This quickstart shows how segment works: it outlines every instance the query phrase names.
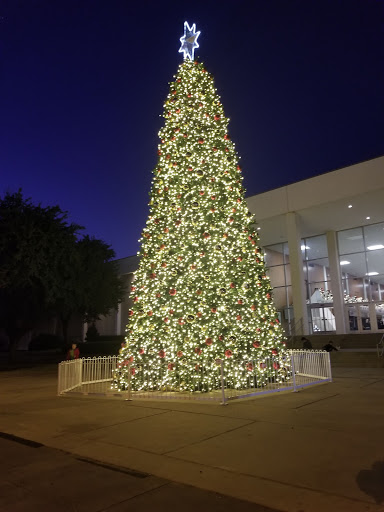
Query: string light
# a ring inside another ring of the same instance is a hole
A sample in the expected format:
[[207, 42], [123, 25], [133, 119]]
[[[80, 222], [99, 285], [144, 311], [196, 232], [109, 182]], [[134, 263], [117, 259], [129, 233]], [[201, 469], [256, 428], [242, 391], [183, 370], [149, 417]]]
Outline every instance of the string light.
[[141, 237], [140, 262], [131, 290], [132, 306], [127, 327], [127, 346], [121, 354], [113, 385], [117, 389], [127, 389], [128, 383], [135, 390], [209, 391], [220, 387], [220, 366], [216, 361], [223, 361], [226, 385], [237, 389], [246, 388], [252, 382], [253, 386], [263, 386], [270, 382], [282, 382], [291, 376], [286, 357], [284, 336], [272, 298], [272, 289], [266, 271], [263, 254], [259, 247], [259, 237], [244, 197], [243, 179], [235, 147], [228, 133], [228, 122], [211, 76], [202, 63], [186, 59], [179, 67], [164, 105], [165, 124], [159, 132], [158, 159], [152, 182], [149, 216]]

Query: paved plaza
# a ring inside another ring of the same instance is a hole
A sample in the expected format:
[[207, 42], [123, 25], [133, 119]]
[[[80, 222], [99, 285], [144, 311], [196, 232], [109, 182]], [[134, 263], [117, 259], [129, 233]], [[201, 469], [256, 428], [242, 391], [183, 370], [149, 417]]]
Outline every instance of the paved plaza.
[[[129, 401], [96, 397], [56, 396], [56, 366], [46, 366], [0, 373], [0, 431], [7, 450], [1, 449], [2, 475], [0, 511], [33, 511], [39, 508], [27, 508], [20, 471], [24, 474], [24, 483], [29, 489], [33, 488], [24, 472], [32, 463], [22, 464], [27, 455], [6, 456], [14, 450], [28, 450], [57, 459], [61, 470], [50, 471], [50, 462], [39, 461], [35, 475], [36, 485], [44, 485], [37, 475], [50, 476], [52, 482], [40, 496], [50, 497], [50, 488], [57, 498], [57, 481], [66, 489], [65, 476], [76, 474], [69, 487], [89, 489], [89, 498], [76, 505], [79, 494], [73, 491], [73, 506], [65, 510], [103, 511], [128, 510], [140, 494], [148, 509], [177, 505], [176, 496], [205, 510], [243, 510], [262, 511], [270, 509], [288, 512], [371, 512], [384, 510], [384, 449], [382, 441], [384, 428], [384, 369], [336, 369], [334, 382], [308, 388], [297, 393], [290, 392], [233, 402], [226, 406], [213, 403], [149, 401]], [[19, 445], [22, 440], [34, 441], [38, 447]], [[6, 501], [17, 488], [20, 496], [13, 494], [12, 508]], [[120, 483], [108, 484], [113, 473]], [[98, 473], [85, 478], [90, 467]], [[100, 471], [106, 471], [109, 476], [102, 478]], [[215, 507], [220, 500], [224, 508]]]

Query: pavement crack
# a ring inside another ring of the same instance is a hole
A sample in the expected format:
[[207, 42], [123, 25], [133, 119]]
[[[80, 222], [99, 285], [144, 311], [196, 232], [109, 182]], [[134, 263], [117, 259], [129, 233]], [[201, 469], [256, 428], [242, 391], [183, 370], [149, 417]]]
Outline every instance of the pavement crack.
[[153, 491], [161, 488], [167, 486], [169, 486], [171, 482], [168, 481], [155, 487], [153, 487], [142, 492], [136, 494], [130, 497], [110, 505], [108, 507], [97, 510], [96, 512], [105, 512], [111, 509], [113, 509], [117, 506], [126, 503], [135, 498], [149, 493]]
[[238, 426], [213, 435], [197, 441], [180, 446], [177, 449], [164, 452], [161, 453], [161, 455], [168, 455], [181, 449], [195, 445], [215, 438], [220, 436], [237, 430], [249, 425], [257, 423], [256, 421], [248, 421], [247, 423]]
[[307, 406], [312, 405], [319, 402], [332, 398], [337, 397], [335, 396], [340, 396], [340, 393], [336, 393], [338, 394], [331, 395], [306, 403], [293, 408], [293, 410], [296, 410]]
[[[125, 424], [127, 423], [131, 423], [144, 419], [149, 416], [145, 416], [143, 417], [135, 418], [130, 420], [126, 420], [115, 423], [102, 426], [92, 429], [89, 430], [89, 432], [95, 432], [99, 430], [103, 430], [103, 429], [112, 427]], [[160, 412], [151, 414], [150, 416], [155, 416], [164, 414], [170, 412], [170, 410], [163, 410]]]

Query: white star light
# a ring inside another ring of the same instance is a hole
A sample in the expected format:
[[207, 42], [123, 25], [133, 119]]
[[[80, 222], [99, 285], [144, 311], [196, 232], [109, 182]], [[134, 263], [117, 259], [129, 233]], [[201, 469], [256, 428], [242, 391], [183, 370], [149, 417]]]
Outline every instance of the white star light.
[[197, 43], [197, 39], [201, 32], [196, 32], [196, 27], [194, 23], [190, 28], [188, 22], [184, 22], [184, 36], [180, 37], [181, 46], [178, 53], [184, 53], [184, 59], [190, 58], [189, 59], [194, 61], [194, 49], [199, 47], [199, 44]]

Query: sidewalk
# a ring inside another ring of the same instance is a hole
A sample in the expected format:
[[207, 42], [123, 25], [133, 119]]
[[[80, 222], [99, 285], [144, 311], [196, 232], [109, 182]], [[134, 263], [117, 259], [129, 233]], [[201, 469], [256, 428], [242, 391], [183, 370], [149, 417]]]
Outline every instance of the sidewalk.
[[227, 495], [286, 512], [365, 512], [384, 511], [384, 450], [382, 440], [384, 428], [384, 369], [337, 369], [335, 382], [306, 389], [298, 393], [287, 393], [234, 402], [225, 407], [211, 403], [127, 401], [110, 399], [56, 396], [56, 367], [47, 367], [1, 372], [0, 377], [0, 431], [34, 441], [87, 458]]

